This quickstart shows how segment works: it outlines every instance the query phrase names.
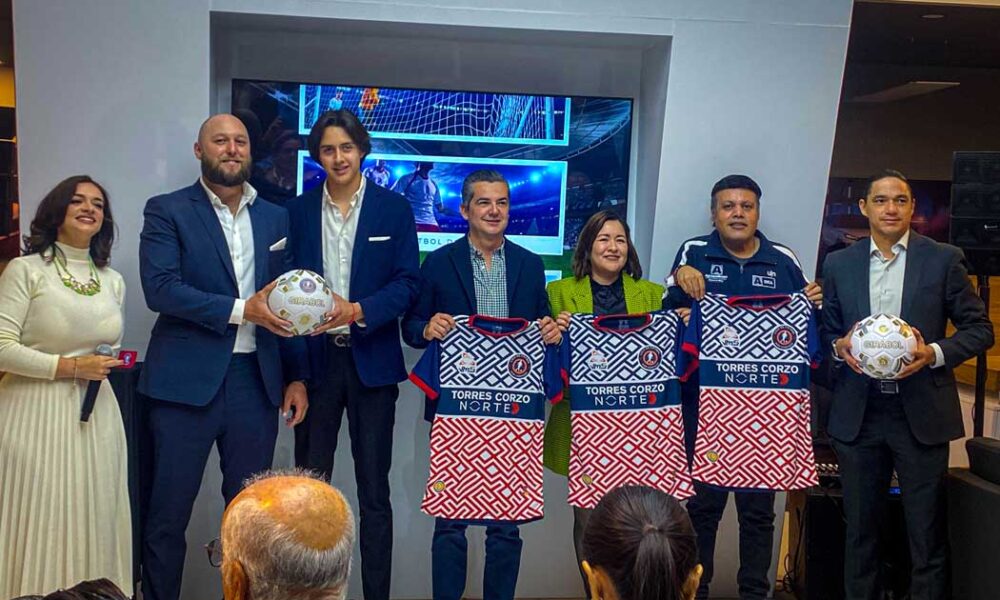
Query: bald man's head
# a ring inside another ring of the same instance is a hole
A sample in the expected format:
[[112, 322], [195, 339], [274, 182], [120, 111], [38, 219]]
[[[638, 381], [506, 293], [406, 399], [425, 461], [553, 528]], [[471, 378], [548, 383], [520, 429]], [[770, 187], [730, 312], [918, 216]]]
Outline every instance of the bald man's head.
[[224, 593], [226, 600], [293, 598], [342, 598], [346, 592], [354, 539], [354, 520], [351, 510], [341, 493], [328, 484], [301, 472], [263, 474], [256, 478], [230, 503], [223, 517], [222, 533]]
[[201, 163], [202, 174], [207, 183], [228, 187], [241, 186], [249, 178], [252, 166], [250, 141], [247, 130], [242, 121], [230, 114], [216, 114], [204, 121], [199, 130], [198, 138], [194, 146], [194, 153]]

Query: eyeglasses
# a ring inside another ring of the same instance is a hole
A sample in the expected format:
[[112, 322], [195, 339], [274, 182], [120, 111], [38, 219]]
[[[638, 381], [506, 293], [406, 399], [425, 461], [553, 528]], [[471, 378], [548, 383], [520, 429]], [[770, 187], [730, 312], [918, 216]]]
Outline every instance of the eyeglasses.
[[217, 568], [221, 566], [223, 559], [223, 552], [222, 543], [220, 538], [216, 538], [204, 545], [210, 565]]

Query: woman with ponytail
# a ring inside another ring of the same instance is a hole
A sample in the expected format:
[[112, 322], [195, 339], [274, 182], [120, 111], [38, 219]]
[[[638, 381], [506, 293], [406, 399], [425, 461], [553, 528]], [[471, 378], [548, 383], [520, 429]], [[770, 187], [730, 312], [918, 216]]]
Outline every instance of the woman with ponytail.
[[593, 510], [584, 532], [582, 545], [585, 558], [580, 565], [587, 576], [592, 600], [690, 600], [694, 598], [703, 569], [697, 562], [696, 536], [687, 513], [676, 499], [658, 490], [640, 486], [625, 486], [608, 493]]

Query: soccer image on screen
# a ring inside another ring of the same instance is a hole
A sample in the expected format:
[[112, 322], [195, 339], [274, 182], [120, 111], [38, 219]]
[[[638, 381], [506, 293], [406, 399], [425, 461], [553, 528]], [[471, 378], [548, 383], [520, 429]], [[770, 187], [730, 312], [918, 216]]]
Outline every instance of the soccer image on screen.
[[542, 256], [548, 280], [568, 275], [578, 235], [587, 219], [599, 210], [611, 210], [626, 219], [630, 169], [633, 101], [629, 99], [488, 92], [402, 89], [375, 85], [362, 86], [321, 83], [233, 80], [232, 112], [247, 124], [255, 167], [250, 182], [264, 199], [281, 204], [325, 181], [325, 172], [308, 157], [307, 136], [318, 116], [329, 110], [346, 109], [355, 113], [372, 136], [372, 150], [360, 167], [365, 178], [407, 198], [413, 211], [422, 256], [466, 233], [468, 225], [459, 212], [462, 180], [475, 169], [491, 169], [500, 172], [510, 183], [510, 215], [507, 238]]
[[299, 90], [299, 132], [305, 136], [323, 111], [345, 108], [356, 114], [374, 138], [387, 137], [402, 139], [449, 141], [474, 141], [482, 143], [511, 143], [567, 146], [570, 112], [570, 98], [560, 97], [470, 92], [416, 90], [406, 89], [302, 84]]

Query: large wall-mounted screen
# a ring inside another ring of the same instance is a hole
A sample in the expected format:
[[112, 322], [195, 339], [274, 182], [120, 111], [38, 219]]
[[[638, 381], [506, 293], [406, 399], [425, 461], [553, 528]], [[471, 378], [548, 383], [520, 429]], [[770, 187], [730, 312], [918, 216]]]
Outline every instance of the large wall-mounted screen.
[[307, 154], [306, 137], [317, 117], [327, 110], [345, 108], [355, 112], [371, 133], [373, 149], [361, 168], [369, 179], [406, 197], [414, 210], [421, 252], [431, 251], [465, 234], [467, 226], [459, 211], [462, 179], [476, 169], [489, 168], [501, 172], [511, 184], [510, 222], [507, 231], [509, 238], [543, 256], [548, 279], [569, 274], [572, 252], [583, 223], [596, 211], [607, 208], [626, 216], [633, 102], [629, 99], [564, 96], [545, 96], [510, 93], [408, 89], [313, 83], [233, 80], [232, 111], [249, 125], [255, 166], [251, 182], [264, 197], [280, 204], [323, 182], [324, 172]]

